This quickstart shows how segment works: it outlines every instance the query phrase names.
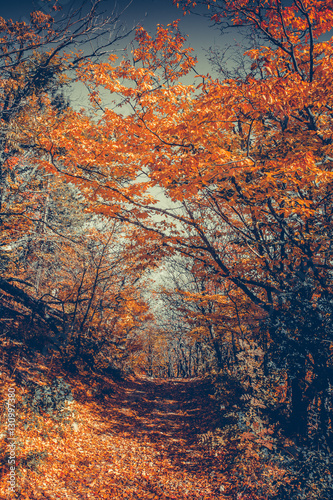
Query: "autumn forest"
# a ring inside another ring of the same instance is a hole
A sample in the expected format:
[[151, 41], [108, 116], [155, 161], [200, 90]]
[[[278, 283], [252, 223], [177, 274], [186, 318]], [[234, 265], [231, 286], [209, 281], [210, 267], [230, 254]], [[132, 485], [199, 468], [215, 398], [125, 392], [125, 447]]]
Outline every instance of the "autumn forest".
[[219, 33], [239, 33], [241, 43], [211, 48], [206, 55], [211, 71], [204, 73], [179, 20], [167, 25], [158, 24], [153, 33], [139, 25], [126, 29], [120, 12], [103, 13], [103, 0], [95, 0], [67, 9], [52, 0], [31, 13], [29, 22], [0, 18], [0, 499], [73, 499], [330, 500], [333, 496], [333, 104], [333, 2], [329, 0], [174, 0], [175, 17], [199, 16]]

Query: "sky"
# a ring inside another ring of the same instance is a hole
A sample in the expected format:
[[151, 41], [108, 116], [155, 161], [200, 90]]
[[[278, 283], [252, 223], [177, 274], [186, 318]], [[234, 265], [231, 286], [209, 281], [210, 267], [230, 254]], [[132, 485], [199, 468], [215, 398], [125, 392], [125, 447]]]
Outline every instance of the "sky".
[[[184, 16], [182, 10], [173, 5], [172, 0], [132, 0], [132, 2], [125, 11], [121, 18], [121, 22], [129, 28], [138, 23], [145, 27], [151, 34], [155, 33], [157, 23], [165, 25], [177, 19], [180, 19], [180, 29], [183, 34], [189, 35], [188, 40], [189, 45], [195, 49], [195, 53], [198, 57], [199, 63], [198, 69], [200, 73], [206, 73], [210, 71], [210, 67], [208, 63], [205, 50], [212, 46], [216, 45], [220, 47], [227, 43], [233, 43], [233, 38], [230, 39], [230, 35], [222, 37], [220, 33], [216, 28], [212, 27], [212, 22], [202, 16], [191, 14]], [[30, 12], [34, 10], [44, 10], [48, 0], [0, 0], [0, 16], [6, 19], [11, 18], [16, 21], [28, 21]], [[69, 7], [81, 4], [81, 0], [57, 0], [62, 7], [64, 13]], [[115, 4], [115, 0], [103, 0], [102, 5], [106, 12], [112, 12]], [[126, 0], [116, 0], [117, 10], [121, 12], [128, 3]]]

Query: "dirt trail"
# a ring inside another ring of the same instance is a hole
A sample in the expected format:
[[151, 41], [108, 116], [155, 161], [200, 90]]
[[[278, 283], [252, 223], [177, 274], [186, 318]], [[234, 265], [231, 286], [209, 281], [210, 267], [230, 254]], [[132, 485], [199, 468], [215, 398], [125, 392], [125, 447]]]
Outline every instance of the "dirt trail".
[[205, 432], [217, 417], [217, 407], [209, 397], [210, 385], [198, 379], [189, 380], [185, 379], [170, 381], [162, 379], [141, 378], [129, 382], [109, 398], [114, 402], [112, 410], [122, 414], [122, 420], [117, 424], [118, 430], [130, 432], [137, 437], [147, 438], [152, 442], [158, 443], [160, 441], [165, 445], [175, 449], [174, 442], [186, 442], [192, 446], [196, 440], [197, 434]]
[[104, 378], [104, 389], [109, 395], [97, 398], [99, 386], [86, 380], [76, 380], [74, 392], [75, 400], [72, 407], [74, 419], [60, 434], [51, 421], [44, 420], [42, 432], [36, 428], [34, 435], [29, 438], [30, 454], [44, 453], [42, 462], [35, 470], [26, 466], [22, 469], [22, 492], [19, 498], [23, 500], [121, 500], [227, 500], [225, 487], [228, 481], [222, 470], [223, 461], [212, 452], [201, 448], [198, 444], [197, 435], [206, 432], [217, 418], [218, 412], [214, 400], [209, 397], [209, 384], [201, 380], [183, 380], [167, 381], [159, 379], [140, 378], [117, 383]]
[[[197, 379], [168, 381], [161, 379], [140, 378], [122, 384], [108, 399], [109, 405], [104, 405], [100, 415], [106, 425], [104, 432], [104, 443], [107, 436], [126, 436], [129, 446], [139, 443], [145, 446], [141, 458], [133, 456], [134, 476], [141, 477], [143, 472], [146, 484], [142, 491], [132, 492], [133, 497], [124, 495], [124, 498], [189, 499], [193, 498], [208, 499], [223, 499], [222, 475], [218, 473], [221, 464], [212, 452], [204, 451], [198, 444], [198, 434], [206, 433], [218, 417], [217, 405], [209, 396], [209, 384]], [[145, 460], [144, 454], [150, 458], [147, 474], [144, 473]]]

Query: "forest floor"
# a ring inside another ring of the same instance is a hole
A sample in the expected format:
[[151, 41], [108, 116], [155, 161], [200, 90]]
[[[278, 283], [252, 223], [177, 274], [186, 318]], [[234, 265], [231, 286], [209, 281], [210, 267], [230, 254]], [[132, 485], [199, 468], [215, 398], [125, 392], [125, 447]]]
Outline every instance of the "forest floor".
[[88, 387], [86, 382], [77, 379], [74, 389], [75, 400], [72, 404], [73, 416], [71, 422], [64, 427], [58, 427], [46, 418], [41, 425], [24, 436], [18, 431], [18, 439], [25, 442], [22, 451], [25, 457], [20, 463], [17, 481], [19, 489], [17, 498], [30, 500], [45, 499], [77, 500], [82, 499], [164, 499], [226, 499], [228, 479], [223, 472], [220, 459], [214, 452], [200, 445], [199, 435], [205, 433], [216, 424], [218, 417], [216, 402], [210, 397], [211, 389], [208, 381], [197, 379], [181, 379], [170, 380], [142, 377], [119, 382], [112, 382], [105, 397], [97, 399], [93, 387]]

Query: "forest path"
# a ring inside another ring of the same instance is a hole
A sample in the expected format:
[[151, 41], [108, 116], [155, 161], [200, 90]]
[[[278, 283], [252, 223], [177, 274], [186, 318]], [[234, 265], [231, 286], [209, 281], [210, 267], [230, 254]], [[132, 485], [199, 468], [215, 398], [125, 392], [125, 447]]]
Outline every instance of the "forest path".
[[[198, 445], [198, 434], [206, 433], [216, 420], [218, 415], [216, 402], [209, 395], [211, 388], [208, 383], [199, 379], [166, 380], [143, 377], [130, 380], [116, 386], [114, 393], [107, 398], [107, 403], [99, 408], [100, 417], [103, 422], [102, 446], [111, 448], [108, 463], [112, 465], [107, 472], [114, 474], [115, 487], [118, 483], [122, 490], [122, 498], [145, 499], [223, 499], [223, 476], [219, 471], [221, 464], [214, 454]], [[111, 498], [117, 498], [117, 487]]]
[[217, 423], [218, 410], [216, 401], [209, 397], [212, 391], [208, 381], [196, 379], [168, 380], [143, 377], [119, 382], [104, 378], [99, 385], [86, 379], [77, 379], [74, 383], [73, 419], [60, 433], [51, 421], [45, 421], [43, 434], [36, 430], [36, 437], [31, 442], [31, 451], [35, 456], [37, 451], [48, 453], [36, 470], [24, 468], [24, 489], [27, 495], [19, 497], [25, 500], [103, 500], [193, 500], [225, 500], [232, 497], [226, 495], [229, 481], [224, 462], [215, 452], [199, 445], [198, 435], [206, 432]]

